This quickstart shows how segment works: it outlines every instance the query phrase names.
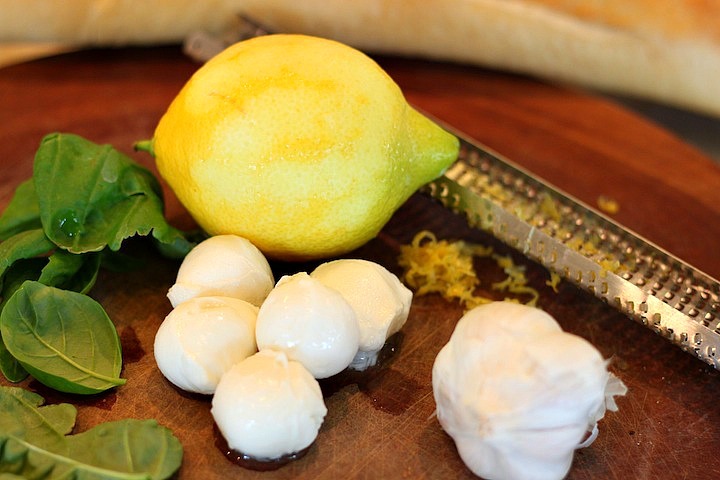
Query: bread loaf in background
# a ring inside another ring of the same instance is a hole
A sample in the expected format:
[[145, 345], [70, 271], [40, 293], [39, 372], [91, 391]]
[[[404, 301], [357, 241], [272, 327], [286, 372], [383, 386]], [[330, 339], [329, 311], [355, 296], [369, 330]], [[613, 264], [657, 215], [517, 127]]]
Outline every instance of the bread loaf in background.
[[186, 0], [159, 0], [151, 3], [138, 0], [70, 0], [61, 2], [0, 0], [0, 41], [50, 41], [81, 46], [167, 43], [181, 41], [190, 33], [201, 30], [218, 35], [231, 29], [240, 16], [252, 20], [269, 31], [311, 34], [335, 39], [369, 52], [459, 62], [521, 73], [609, 92], [647, 99], [720, 118], [720, 2], [697, 0], [294, 0], [211, 0], [197, 3]]

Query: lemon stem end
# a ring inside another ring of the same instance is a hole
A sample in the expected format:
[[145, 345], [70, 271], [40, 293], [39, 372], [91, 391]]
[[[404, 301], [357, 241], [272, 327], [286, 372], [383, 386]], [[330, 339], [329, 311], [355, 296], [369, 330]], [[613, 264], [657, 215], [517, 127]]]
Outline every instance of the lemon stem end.
[[155, 157], [153, 146], [153, 140], [143, 140], [134, 143], [133, 147], [135, 151], [143, 151], [148, 153], [152, 156]]

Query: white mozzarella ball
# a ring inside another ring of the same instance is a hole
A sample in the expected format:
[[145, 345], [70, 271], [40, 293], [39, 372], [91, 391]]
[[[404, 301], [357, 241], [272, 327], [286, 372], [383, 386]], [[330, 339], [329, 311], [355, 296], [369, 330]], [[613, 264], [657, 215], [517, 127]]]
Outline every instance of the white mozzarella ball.
[[412, 300], [412, 292], [400, 282], [398, 278], [384, 267], [376, 263], [360, 259], [342, 259], [321, 264], [310, 274], [325, 285], [339, 291], [355, 311], [360, 329], [360, 338], [358, 355], [353, 363], [353, 368], [363, 369], [376, 363], [377, 354], [390, 336], [399, 331], [407, 320]]
[[360, 331], [354, 311], [341, 294], [303, 272], [290, 276], [283, 277], [269, 294], [259, 311], [256, 332], [256, 338], [259, 349], [273, 349], [285, 352], [289, 358], [300, 362], [310, 371], [315, 378], [325, 378], [340, 372], [348, 366], [358, 351]]
[[212, 400], [212, 416], [231, 449], [259, 460], [272, 460], [301, 451], [311, 445], [316, 438], [327, 411], [318, 382], [300, 363], [288, 359], [285, 353], [271, 350], [264, 350], [233, 366], [222, 378]]
[[175, 284], [171, 287], [167, 295], [173, 307], [191, 298], [202, 296], [225, 296], [238, 298], [259, 306], [273, 287], [274, 279], [269, 263], [262, 253], [247, 239], [234, 235], [219, 235], [208, 238], [193, 248], [184, 259], [179, 269]]
[[234, 365], [256, 352], [255, 330], [258, 308], [246, 301], [229, 297], [197, 297], [184, 302], [170, 312], [157, 331], [154, 343], [154, 355], [160, 371], [171, 383], [186, 391], [212, 395], [222, 375]]

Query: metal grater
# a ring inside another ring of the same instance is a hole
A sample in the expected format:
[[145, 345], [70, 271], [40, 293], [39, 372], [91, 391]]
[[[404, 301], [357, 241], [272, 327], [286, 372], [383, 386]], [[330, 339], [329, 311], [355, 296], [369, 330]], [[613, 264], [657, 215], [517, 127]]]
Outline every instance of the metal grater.
[[716, 369], [720, 369], [720, 283], [634, 233], [629, 231], [599, 212], [544, 182], [511, 162], [453, 131], [461, 139], [460, 157], [443, 176], [427, 185], [424, 190], [456, 213], [464, 214], [472, 226], [486, 230], [502, 241], [569, 281], [590, 292]]

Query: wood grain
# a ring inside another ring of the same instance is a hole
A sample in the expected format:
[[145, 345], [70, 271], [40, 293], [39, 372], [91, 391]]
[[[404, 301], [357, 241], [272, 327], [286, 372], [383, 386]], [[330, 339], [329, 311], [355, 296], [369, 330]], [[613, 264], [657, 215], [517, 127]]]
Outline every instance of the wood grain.
[[[171, 308], [164, 294], [173, 282], [178, 264], [150, 255], [143, 269], [122, 274], [103, 272], [92, 295], [102, 303], [118, 327], [124, 349], [126, 385], [108, 393], [87, 398], [57, 394], [30, 380], [20, 384], [45, 396], [49, 402], [71, 402], [79, 405], [78, 432], [102, 421], [127, 417], [154, 418], [174, 430], [186, 449], [179, 479], [245, 478], [472, 478], [434, 417], [430, 370], [435, 356], [462, 313], [461, 307], [434, 297], [416, 298], [395, 354], [380, 370], [361, 378], [342, 376], [324, 384], [329, 412], [318, 439], [305, 458], [273, 472], [252, 472], [230, 463], [218, 449], [207, 398], [184, 394], [171, 387], [157, 371], [151, 350], [155, 330]], [[456, 65], [383, 58], [379, 62], [398, 81], [410, 102], [591, 205], [602, 194], [618, 200], [621, 206], [616, 218], [622, 223], [717, 278], [720, 274], [720, 169], [711, 160], [662, 129], [603, 99], [581, 91], [540, 83], [527, 78]], [[612, 360], [611, 368], [629, 385], [630, 394], [619, 400], [620, 412], [608, 414], [600, 425], [600, 436], [592, 446], [577, 452], [569, 479], [635, 478], [713, 478], [720, 473], [720, 412], [715, 401], [720, 393], [720, 374], [601, 302], [564, 282], [557, 294], [545, 286], [546, 271], [513, 252], [541, 293], [541, 306], [555, 316], [565, 329], [587, 338]], [[164, 109], [196, 67], [173, 47], [87, 51], [0, 69], [0, 206], [7, 204], [16, 185], [31, 175], [33, 155], [42, 136], [53, 131], [75, 132], [99, 143], [110, 143], [153, 169], [150, 158], [132, 151], [133, 141], [149, 138]], [[397, 273], [396, 250], [418, 230], [428, 228], [445, 237], [463, 238], [489, 244], [504, 252], [505, 247], [483, 233], [470, 230], [463, 221], [418, 194], [399, 210], [381, 234], [353, 255], [378, 261]], [[167, 188], [167, 215], [178, 227], [189, 228], [193, 223]], [[309, 268], [313, 265], [272, 264], [277, 274]], [[500, 273], [489, 265], [481, 274], [486, 283]]]

